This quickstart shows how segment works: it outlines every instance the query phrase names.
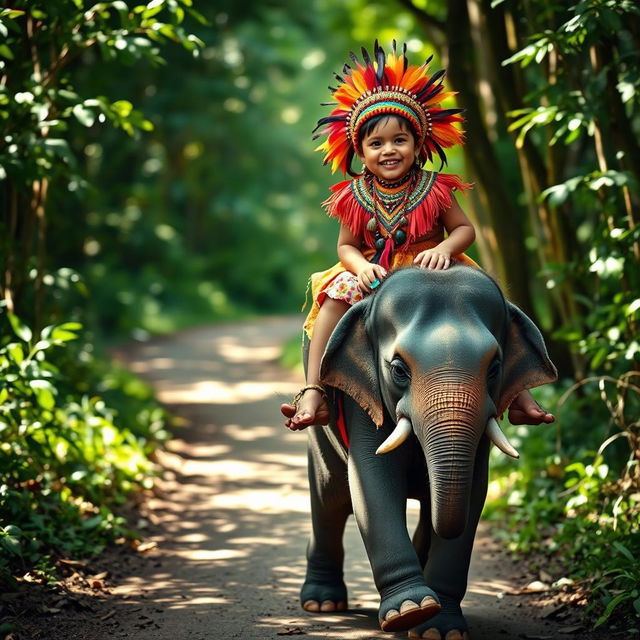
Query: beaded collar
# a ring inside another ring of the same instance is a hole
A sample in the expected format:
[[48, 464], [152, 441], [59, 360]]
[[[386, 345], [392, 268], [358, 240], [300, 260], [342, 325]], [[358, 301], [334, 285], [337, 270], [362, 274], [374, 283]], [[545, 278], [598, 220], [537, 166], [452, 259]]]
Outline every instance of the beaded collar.
[[390, 234], [397, 226], [406, 226], [406, 220], [403, 220], [403, 216], [407, 216], [422, 203], [429, 193], [437, 178], [438, 173], [420, 170], [410, 172], [397, 181], [389, 183], [366, 175], [352, 181], [353, 194], [358, 203]]

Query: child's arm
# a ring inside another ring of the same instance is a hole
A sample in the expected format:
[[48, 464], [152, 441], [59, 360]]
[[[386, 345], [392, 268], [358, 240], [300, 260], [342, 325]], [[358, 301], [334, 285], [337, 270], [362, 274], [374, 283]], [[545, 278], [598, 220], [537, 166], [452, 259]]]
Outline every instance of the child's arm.
[[441, 216], [442, 221], [448, 235], [446, 239], [441, 242], [435, 247], [419, 253], [414, 260], [414, 264], [427, 268], [437, 270], [446, 269], [450, 266], [451, 257], [464, 252], [473, 242], [475, 238], [475, 229], [454, 198], [452, 204]]
[[341, 224], [337, 247], [337, 253], [340, 260], [347, 270], [358, 276], [358, 282], [360, 289], [366, 292], [371, 292], [371, 283], [377, 279], [381, 281], [387, 275], [387, 271], [379, 265], [371, 263], [364, 257], [361, 250], [362, 244], [360, 238], [352, 233], [347, 227]]

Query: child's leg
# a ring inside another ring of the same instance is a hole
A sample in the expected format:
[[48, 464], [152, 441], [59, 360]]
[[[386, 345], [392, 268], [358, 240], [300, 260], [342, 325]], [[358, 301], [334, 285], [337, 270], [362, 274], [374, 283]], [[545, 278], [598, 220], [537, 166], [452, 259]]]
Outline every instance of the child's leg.
[[[327, 297], [320, 308], [313, 330], [313, 335], [309, 345], [309, 349], [306, 385], [320, 385], [320, 363], [330, 336], [338, 322], [350, 307], [347, 302]], [[321, 393], [314, 389], [307, 389], [298, 402], [297, 410], [293, 405], [283, 404], [280, 409], [287, 419], [284, 425], [293, 430], [300, 430], [312, 425], [326, 425], [329, 420], [329, 414], [328, 407]]]

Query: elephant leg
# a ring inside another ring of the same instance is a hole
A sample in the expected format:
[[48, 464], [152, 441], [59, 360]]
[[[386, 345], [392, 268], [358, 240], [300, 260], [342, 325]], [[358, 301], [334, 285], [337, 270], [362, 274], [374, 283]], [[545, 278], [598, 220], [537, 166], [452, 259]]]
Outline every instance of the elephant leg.
[[427, 501], [420, 500], [420, 513], [418, 522], [412, 539], [412, 543], [418, 556], [421, 567], [424, 569], [426, 565], [430, 548], [432, 528], [431, 527], [431, 516], [430, 507]]
[[458, 538], [447, 540], [440, 538], [432, 530], [431, 543], [427, 564], [425, 568], [425, 578], [437, 593], [442, 606], [441, 612], [426, 623], [410, 630], [409, 638], [424, 638], [430, 640], [469, 640], [468, 627], [460, 606], [467, 588], [468, 573], [475, 534], [486, 497], [488, 482], [488, 468], [489, 440], [484, 436], [479, 443], [474, 466], [474, 474], [468, 520], [463, 534]]
[[300, 593], [300, 599], [303, 609], [310, 612], [330, 612], [346, 610], [348, 605], [346, 586], [343, 577], [344, 549], [342, 539], [347, 518], [352, 512], [347, 483], [346, 455], [340, 455], [329, 441], [328, 428], [311, 430], [309, 437], [308, 463], [311, 507], [312, 530], [307, 549], [307, 568], [306, 577]]
[[406, 443], [390, 453], [376, 456], [375, 451], [389, 434], [389, 428], [376, 429], [364, 412], [350, 403], [345, 402], [345, 409], [350, 405], [347, 415], [350, 443], [349, 468], [349, 482], [355, 515], [371, 565], [375, 582], [381, 598], [379, 613], [380, 625], [384, 631], [406, 630], [435, 615], [440, 609], [435, 592], [426, 585], [419, 559], [411, 543], [406, 524], [406, 503], [408, 495], [408, 470], [411, 442]]

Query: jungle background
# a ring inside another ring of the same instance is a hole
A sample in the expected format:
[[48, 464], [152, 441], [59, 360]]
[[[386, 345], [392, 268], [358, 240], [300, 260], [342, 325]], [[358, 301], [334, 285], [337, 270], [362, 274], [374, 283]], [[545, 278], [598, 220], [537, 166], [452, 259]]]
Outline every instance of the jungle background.
[[153, 485], [153, 451], [169, 437], [170, 419], [141, 382], [109, 361], [108, 346], [202, 323], [300, 310], [309, 273], [335, 262], [336, 227], [319, 206], [335, 180], [315, 152], [310, 130], [326, 111], [333, 71], [340, 72], [350, 50], [406, 41], [412, 61], [435, 55], [432, 69], [446, 67], [448, 84], [465, 110], [467, 146], [450, 153], [449, 169], [475, 183], [463, 204], [479, 231], [474, 255], [542, 328], [561, 377], [559, 383], [539, 390], [535, 396], [558, 417], [552, 427], [512, 427], [507, 431], [526, 461], [513, 468], [496, 457], [487, 512], [515, 552], [535, 552], [562, 559], [567, 580], [555, 587], [574, 591], [592, 625], [638, 630], [640, 615], [640, 338], [640, 244], [638, 180], [640, 176], [640, 10], [632, 0], [376, 0], [264, 0], [253, 2], [171, 0], [92, 2], [81, 0], [46, 2], [15, 0], [0, 8], [0, 324], [0, 580], [9, 591], [28, 581], [53, 581], [58, 560], [83, 557], [124, 536], [136, 538], [118, 509], [135, 490]]

